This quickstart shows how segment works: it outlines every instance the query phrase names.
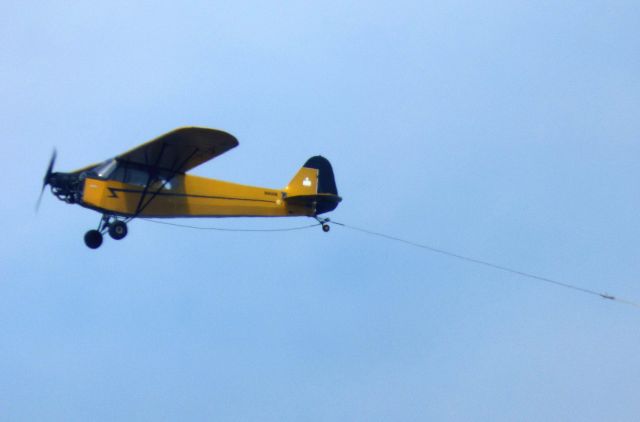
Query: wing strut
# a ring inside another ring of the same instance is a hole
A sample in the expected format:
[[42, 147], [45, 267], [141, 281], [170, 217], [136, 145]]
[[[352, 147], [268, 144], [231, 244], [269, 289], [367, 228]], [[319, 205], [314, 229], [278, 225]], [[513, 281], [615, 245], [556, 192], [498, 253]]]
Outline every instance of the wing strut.
[[145, 164], [149, 170], [147, 180], [137, 205], [136, 208], [136, 213], [133, 215], [136, 216], [147, 206], [142, 206], [143, 204], [151, 184], [157, 177], [157, 167], [164, 153], [166, 147], [166, 143], [162, 143], [160, 151], [153, 166], [149, 166], [147, 150], [144, 151]]
[[[181, 170], [191, 159], [198, 152], [198, 148], [195, 148], [178, 166], [174, 168], [176, 161], [172, 164], [169, 177], [164, 180], [160, 186], [151, 193], [149, 192], [151, 183], [158, 179], [157, 174], [157, 166], [160, 161], [165, 150], [165, 145], [164, 143], [154, 165], [149, 167], [150, 168], [147, 182], [143, 190], [134, 215], [130, 218], [132, 219], [140, 215], [156, 197], [160, 192]], [[150, 194], [152, 196], [145, 202], [146, 197]], [[145, 154], [145, 162], [147, 158]]]

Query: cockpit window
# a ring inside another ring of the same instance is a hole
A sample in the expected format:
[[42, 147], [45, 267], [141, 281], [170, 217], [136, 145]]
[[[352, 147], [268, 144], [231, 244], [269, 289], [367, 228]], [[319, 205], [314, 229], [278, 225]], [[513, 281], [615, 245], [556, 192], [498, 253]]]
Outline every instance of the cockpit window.
[[149, 173], [141, 169], [129, 167], [129, 166], [123, 167], [122, 178], [118, 180], [126, 183], [144, 186], [149, 182]]
[[[138, 165], [133, 163], [121, 162], [115, 159], [111, 159], [100, 165], [95, 170], [99, 178], [118, 181], [125, 183], [144, 186], [149, 182], [149, 170], [144, 166]], [[167, 181], [171, 174], [167, 171], [160, 171], [155, 180], [156, 183], [159, 183], [158, 187], [164, 184], [164, 189], [171, 189], [173, 180]]]

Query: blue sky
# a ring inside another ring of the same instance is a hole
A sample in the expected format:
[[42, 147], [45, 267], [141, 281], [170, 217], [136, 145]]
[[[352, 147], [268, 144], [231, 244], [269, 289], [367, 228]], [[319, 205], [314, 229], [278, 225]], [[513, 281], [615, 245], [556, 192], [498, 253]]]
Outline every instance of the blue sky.
[[[340, 221], [640, 301], [638, 247], [640, 95], [640, 7], [637, 2], [281, 2], [275, 5], [261, 2], [8, 2], [0, 4], [0, 82], [5, 191], [0, 228], [0, 420], [264, 420], [633, 421], [639, 413], [640, 345], [637, 309], [465, 263], [335, 226], [331, 232], [234, 233], [187, 230], [140, 221], [131, 223], [129, 236], [119, 243], [109, 239], [95, 252], [82, 243], [83, 232], [98, 225], [99, 214], [45, 196], [38, 216], [33, 209], [52, 148], [58, 147], [57, 170], [70, 170], [104, 160], [178, 126], [199, 125], [223, 129], [237, 136], [241, 146], [192, 172], [198, 175], [274, 187], [283, 187], [307, 158], [320, 153], [332, 160], [343, 204], [330, 216]], [[290, 227], [307, 223], [304, 219], [195, 220], [204, 227], [255, 228]]]

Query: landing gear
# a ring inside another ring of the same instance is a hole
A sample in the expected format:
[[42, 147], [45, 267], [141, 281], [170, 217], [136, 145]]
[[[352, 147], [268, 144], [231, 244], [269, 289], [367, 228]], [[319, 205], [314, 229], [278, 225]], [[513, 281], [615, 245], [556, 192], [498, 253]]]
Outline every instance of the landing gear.
[[108, 226], [108, 232], [111, 237], [116, 240], [121, 240], [127, 235], [128, 231], [127, 224], [123, 221], [117, 220], [113, 222]]
[[103, 242], [103, 234], [108, 233], [110, 237], [116, 240], [121, 240], [128, 234], [127, 222], [131, 219], [119, 220], [114, 216], [104, 214], [97, 230], [90, 230], [85, 234], [84, 241], [88, 248], [95, 249], [99, 248]]
[[314, 216], [314, 217], [322, 226], [322, 231], [326, 233], [330, 231], [330, 227], [327, 223], [331, 222], [329, 218], [321, 218], [317, 216]]
[[90, 230], [85, 234], [84, 239], [86, 246], [92, 249], [96, 249], [101, 246], [101, 245], [103, 241], [103, 237], [100, 231], [96, 230]]

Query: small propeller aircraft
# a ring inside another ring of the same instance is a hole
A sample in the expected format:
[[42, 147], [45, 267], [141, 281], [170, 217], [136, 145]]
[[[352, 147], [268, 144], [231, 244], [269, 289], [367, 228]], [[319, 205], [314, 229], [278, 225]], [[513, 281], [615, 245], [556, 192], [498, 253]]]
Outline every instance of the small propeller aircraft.
[[137, 217], [171, 218], [176, 217], [226, 217], [257, 216], [261, 217], [308, 216], [317, 219], [325, 233], [330, 230], [329, 219], [318, 217], [322, 214], [334, 210], [342, 199], [338, 194], [331, 163], [322, 156], [310, 157], [285, 188], [277, 189], [249, 186], [186, 174], [191, 169], [236, 147], [239, 143], [234, 136], [223, 131], [200, 127], [183, 127], [172, 131], [102, 163], [91, 165], [69, 173], [53, 172], [56, 155], [55, 149], [50, 161], [36, 208], [38, 209], [45, 187], [49, 185], [53, 194], [60, 200], [94, 210], [102, 214], [98, 228], [87, 232], [84, 237], [85, 244], [94, 250], [103, 243], [103, 234], [107, 233], [115, 240], [123, 239], [128, 233], [127, 223]]

